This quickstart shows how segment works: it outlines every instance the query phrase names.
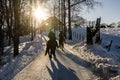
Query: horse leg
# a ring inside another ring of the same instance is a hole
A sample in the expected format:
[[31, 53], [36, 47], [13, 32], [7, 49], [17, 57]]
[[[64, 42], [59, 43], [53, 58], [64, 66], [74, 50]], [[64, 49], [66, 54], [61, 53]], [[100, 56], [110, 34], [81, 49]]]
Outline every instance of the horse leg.
[[55, 49], [54, 48], [53, 55], [55, 57], [56, 57], [55, 53]]
[[50, 61], [52, 58], [52, 49], [50, 49], [49, 54]]
[[52, 59], [52, 55], [50, 53], [49, 55], [50, 61]]

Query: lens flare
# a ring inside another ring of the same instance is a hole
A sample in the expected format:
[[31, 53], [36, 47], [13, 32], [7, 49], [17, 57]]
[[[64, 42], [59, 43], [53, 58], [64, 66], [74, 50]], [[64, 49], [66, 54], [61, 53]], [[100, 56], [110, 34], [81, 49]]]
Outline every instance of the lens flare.
[[38, 7], [38, 8], [34, 10], [34, 16], [35, 16], [37, 20], [44, 20], [47, 16], [47, 15], [44, 10], [43, 8]]

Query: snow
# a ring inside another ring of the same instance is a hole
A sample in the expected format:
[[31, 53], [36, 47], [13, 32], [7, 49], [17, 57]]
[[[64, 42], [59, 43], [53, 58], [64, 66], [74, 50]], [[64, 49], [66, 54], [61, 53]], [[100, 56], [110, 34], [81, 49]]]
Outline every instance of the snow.
[[21, 38], [20, 42], [21, 41], [19, 49], [20, 51], [20, 53], [17, 57], [13, 58], [12, 54], [13, 50], [13, 46], [6, 47], [5, 50], [6, 53], [4, 55], [2, 61], [3, 59], [3, 64], [5, 65], [1, 66], [0, 67], [0, 80], [10, 80], [18, 73], [26, 66], [32, 61], [36, 58], [43, 48], [41, 48], [45, 45], [42, 44], [42, 41], [44, 40], [40, 39], [39, 34], [35, 40], [31, 42], [30, 40], [30, 36], [29, 38], [28, 36], [23, 38], [22, 36]]
[[[38, 34], [34, 40], [35, 41], [30, 41], [30, 36], [24, 36], [20, 38], [20, 43], [19, 47], [20, 53], [17, 57], [13, 58], [12, 54], [13, 52], [13, 45], [9, 46], [5, 48], [5, 53], [2, 59], [3, 61], [1, 66], [0, 64], [0, 80], [97, 80], [101, 79], [106, 80], [120, 80], [120, 29], [118, 28], [113, 28], [107, 29], [109, 28], [101, 29], [101, 34], [102, 42], [100, 46], [99, 44], [89, 45], [89, 46], [85, 44], [86, 36], [86, 29], [84, 28], [74, 28], [72, 29], [73, 35], [73, 40], [67, 40], [65, 46], [64, 51], [60, 50], [59, 47], [56, 51], [56, 55], [57, 57], [55, 60], [54, 58], [50, 61], [47, 54], [47, 56], [44, 56], [46, 46], [46, 42], [47, 38], [45, 35], [49, 34], [48, 33]], [[112, 46], [110, 51], [108, 52], [106, 48], [104, 46], [108, 44], [109, 44], [110, 40], [113, 40]]]
[[[63, 52], [61, 50], [57, 50], [56, 52], [57, 56], [57, 59], [53, 59], [50, 61], [48, 57], [49, 56], [44, 57], [44, 54], [41, 54], [39, 58], [36, 59], [29, 65], [16, 76], [12, 79], [15, 80], [20, 80], [18, 79], [24, 80], [22, 79], [27, 80], [60, 80], [58, 79], [63, 80], [77, 80], [81, 79], [83, 80], [90, 79], [94, 78], [91, 72], [85, 68], [84, 69], [83, 65], [78, 64], [77, 65], [78, 61], [75, 62], [72, 56], [73, 56], [72, 53], [69, 53], [69, 52], [65, 50], [64, 55]], [[71, 54], [70, 56], [67, 55]], [[31, 74], [28, 74], [29, 73]]]
[[[116, 48], [116, 46], [120, 46], [119, 43], [120, 45], [120, 35], [119, 37], [120, 32], [119, 34], [120, 29], [113, 29], [115, 28], [109, 29], [105, 28], [105, 31], [103, 28], [101, 31], [102, 44], [101, 45], [95, 44], [96, 45], [87, 46], [86, 44], [82, 44], [85, 42], [82, 42], [74, 46], [74, 50], [75, 49], [80, 52], [80, 55], [79, 56], [83, 59], [89, 62], [93, 65], [93, 69], [95, 70], [96, 68], [96, 71], [101, 70], [102, 70], [102, 74], [107, 77], [107, 78], [112, 77], [116, 75], [120, 75], [120, 48]], [[113, 41], [112, 46], [110, 52], [109, 52], [103, 47], [112, 39]], [[113, 72], [119, 72], [115, 74]]]

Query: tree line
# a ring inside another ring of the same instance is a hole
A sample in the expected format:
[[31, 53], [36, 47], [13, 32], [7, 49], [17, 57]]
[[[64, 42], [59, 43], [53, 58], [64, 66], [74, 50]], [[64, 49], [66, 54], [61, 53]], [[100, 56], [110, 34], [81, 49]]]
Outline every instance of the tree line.
[[[68, 30], [69, 35], [68, 37], [71, 41], [72, 37], [71, 22], [72, 14], [74, 13], [79, 14], [80, 10], [86, 6], [86, 7], [90, 8], [94, 8], [95, 5], [100, 3], [95, 0], [2, 0], [0, 2], [0, 58], [4, 52], [5, 39], [8, 39], [7, 46], [10, 46], [13, 42], [14, 48], [13, 56], [16, 57], [19, 53], [19, 45], [20, 41], [19, 40], [20, 36], [27, 35], [31, 35], [31, 40], [33, 40], [35, 34], [35, 30], [33, 26], [34, 20], [33, 22], [32, 9], [33, 4], [35, 6], [37, 2], [38, 1], [42, 4], [42, 3], [46, 4], [47, 2], [52, 1], [50, 4], [54, 6], [53, 8], [55, 9], [55, 5], [57, 7], [57, 11], [52, 10], [56, 13], [55, 15], [63, 22], [64, 26], [62, 28], [63, 32], [64, 30], [64, 35], [66, 35], [66, 30]], [[57, 5], [54, 4], [56, 3]], [[50, 5], [46, 6], [47, 7]], [[69, 27], [66, 27], [67, 26]]]
[[[1, 0], [0, 3], [0, 58], [4, 52], [5, 43], [6, 43], [8, 43], [6, 45], [6, 46], [10, 46], [13, 42], [14, 48], [14, 49], [13, 55], [14, 57], [18, 55], [19, 53], [19, 40], [20, 36], [27, 35], [25, 34], [29, 35], [27, 34], [31, 35], [32, 32], [33, 34], [32, 29], [32, 25], [33, 23], [31, 19], [32, 19], [31, 12], [32, 14], [31, 6], [33, 1], [31, 0]], [[6, 38], [7, 40], [8, 41], [6, 42]], [[35, 4], [35, 1], [34, 2]]]

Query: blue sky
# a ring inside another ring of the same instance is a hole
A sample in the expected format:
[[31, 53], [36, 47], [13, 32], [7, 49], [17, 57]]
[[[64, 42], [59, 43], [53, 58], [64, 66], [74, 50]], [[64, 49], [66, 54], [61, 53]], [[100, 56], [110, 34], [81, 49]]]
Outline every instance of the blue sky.
[[102, 23], [106, 23], [109, 24], [115, 22], [116, 23], [120, 21], [120, 0], [99, 0], [97, 1], [102, 2], [102, 6], [95, 6], [95, 9], [89, 11], [89, 12], [85, 10], [86, 11], [83, 11], [82, 15], [85, 19], [93, 21], [93, 20], [97, 20], [95, 19], [101, 16], [102, 22]]

